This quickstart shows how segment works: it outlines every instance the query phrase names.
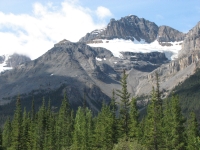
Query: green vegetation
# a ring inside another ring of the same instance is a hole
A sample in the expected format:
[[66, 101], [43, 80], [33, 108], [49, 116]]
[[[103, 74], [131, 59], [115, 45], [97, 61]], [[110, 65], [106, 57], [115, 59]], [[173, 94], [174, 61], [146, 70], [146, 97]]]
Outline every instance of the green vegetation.
[[182, 112], [186, 115], [184, 116], [189, 116], [192, 111], [197, 115], [197, 120], [200, 121], [200, 69], [197, 69], [196, 72], [182, 83], [175, 87], [174, 92], [174, 94], [179, 95], [180, 102], [182, 110]]
[[[39, 110], [35, 110], [35, 104], [33, 99], [30, 111], [22, 110], [20, 99], [20, 97], [17, 97], [16, 108], [13, 119], [8, 118], [4, 125], [3, 129], [0, 133], [0, 150], [81, 150], [173, 150], [200, 150], [200, 138], [197, 120], [194, 112], [192, 112], [188, 120], [183, 116], [179, 102], [181, 100], [179, 96], [173, 95], [169, 98], [165, 100], [161, 100], [161, 95], [159, 87], [159, 80], [158, 75], [156, 75], [157, 81], [156, 88], [152, 87], [151, 101], [147, 108], [147, 113], [143, 118], [139, 120], [139, 110], [137, 107], [136, 99], [134, 97], [130, 99], [130, 94], [127, 90], [126, 74], [124, 71], [121, 83], [122, 89], [117, 91], [117, 94], [113, 89], [113, 95], [110, 104], [106, 105], [103, 101], [101, 109], [97, 115], [93, 115], [93, 112], [87, 107], [84, 99], [83, 106], [78, 108], [75, 114], [71, 108], [66, 93], [64, 97], [58, 111], [53, 110], [49, 100], [47, 105], [44, 98]], [[116, 96], [120, 98], [119, 109], [116, 104]]]

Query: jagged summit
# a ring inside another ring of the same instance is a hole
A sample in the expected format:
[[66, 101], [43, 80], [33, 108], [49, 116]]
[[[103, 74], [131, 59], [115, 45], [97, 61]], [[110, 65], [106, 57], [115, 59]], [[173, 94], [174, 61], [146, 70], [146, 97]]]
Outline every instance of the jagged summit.
[[73, 43], [71, 41], [64, 39], [59, 42], [55, 44], [54, 43], [54, 47], [61, 47], [67, 45], [65, 44]]
[[82, 42], [91, 43], [91, 41], [95, 40], [96, 39], [107, 39], [109, 40], [117, 38], [119, 39], [130, 40], [134, 41], [135, 40], [139, 41], [144, 40], [148, 43], [155, 42], [153, 41], [158, 40], [160, 42], [169, 42], [182, 41], [184, 38], [185, 34], [177, 30], [167, 26], [162, 26], [158, 27], [155, 23], [150, 21], [143, 18], [140, 18], [134, 15], [130, 15], [120, 18], [122, 19], [116, 20], [112, 18], [106, 27], [102, 29], [92, 31], [91, 33], [88, 33], [78, 41]]
[[169, 42], [182, 41], [184, 40], [185, 34], [179, 31], [168, 26], [162, 25], [164, 26], [160, 26], [158, 32], [157, 40], [160, 42]]

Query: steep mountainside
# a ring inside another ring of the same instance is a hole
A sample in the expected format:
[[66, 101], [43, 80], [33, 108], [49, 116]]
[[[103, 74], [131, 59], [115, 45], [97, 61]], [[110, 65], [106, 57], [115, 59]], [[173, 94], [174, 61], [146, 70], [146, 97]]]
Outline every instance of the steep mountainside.
[[179, 95], [180, 100], [182, 108], [183, 108], [183, 112], [185, 113], [194, 111], [197, 115], [199, 122], [200, 120], [200, 108], [199, 110], [200, 104], [200, 100], [199, 102], [200, 96], [200, 69], [197, 69], [195, 73], [184, 81], [184, 82], [175, 87], [174, 92], [174, 93]]
[[7, 103], [20, 93], [22, 98], [44, 94], [46, 95], [60, 89], [60, 96], [66, 89], [71, 105], [75, 108], [81, 104], [84, 96], [86, 97], [88, 105], [95, 110], [100, 108], [102, 100], [109, 101], [113, 89], [119, 89], [120, 87], [119, 81], [121, 73], [124, 69], [129, 70], [134, 69], [146, 73], [151, 71], [163, 64], [169, 62], [163, 53], [156, 52], [143, 54], [144, 53], [122, 53], [123, 58], [114, 57], [111, 52], [103, 48], [93, 48], [83, 43], [74, 43], [64, 40], [57, 44], [45, 54], [37, 59], [23, 64], [14, 68], [12, 70], [1, 73], [0, 80], [0, 94], [1, 104]]
[[182, 56], [187, 55], [189, 54], [189, 55], [195, 51], [196, 51], [200, 50], [200, 22], [198, 22], [198, 24], [189, 31], [186, 36], [182, 45], [182, 49], [179, 54], [180, 57], [184, 57]]

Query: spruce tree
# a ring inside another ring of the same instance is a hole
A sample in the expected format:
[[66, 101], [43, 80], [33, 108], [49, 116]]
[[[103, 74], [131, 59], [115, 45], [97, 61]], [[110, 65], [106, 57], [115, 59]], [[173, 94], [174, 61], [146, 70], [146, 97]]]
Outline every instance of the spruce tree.
[[9, 149], [11, 145], [12, 130], [12, 128], [10, 118], [8, 118], [4, 126], [2, 135], [3, 143], [2, 142], [3, 147]]
[[172, 119], [171, 130], [171, 145], [172, 149], [183, 150], [185, 149], [185, 130], [184, 126], [185, 120], [181, 112], [181, 109], [179, 101], [179, 97], [174, 95], [173, 95], [171, 99], [171, 115]]
[[22, 142], [23, 140], [22, 145], [22, 149], [20, 150], [27, 150], [28, 149], [29, 137], [28, 138], [29, 129], [30, 123], [29, 125], [30, 121], [29, 123], [29, 118], [26, 111], [26, 108], [24, 108], [23, 116], [22, 123]]
[[37, 114], [37, 125], [35, 129], [36, 139], [36, 149], [44, 150], [42, 149], [44, 149], [45, 139], [45, 133], [47, 125], [46, 118], [46, 112], [45, 101], [43, 97], [43, 99], [42, 106], [40, 108]]
[[196, 142], [199, 135], [198, 126], [198, 125], [195, 113], [193, 111], [190, 115], [190, 118], [188, 120], [187, 135], [187, 149], [190, 150], [199, 150], [199, 146], [198, 148], [199, 145], [195, 144], [198, 142]]
[[14, 115], [14, 117], [12, 123], [12, 136], [11, 145], [11, 149], [20, 150], [22, 149], [22, 132], [23, 134], [22, 129], [22, 112], [21, 108], [20, 97], [18, 96], [16, 104], [16, 109]]
[[72, 139], [73, 123], [73, 118], [72, 118], [69, 106], [69, 102], [67, 97], [65, 93], [64, 95], [64, 100], [63, 98], [61, 106], [59, 110], [58, 117], [56, 125], [56, 132], [57, 142], [56, 144], [58, 149], [62, 149], [64, 148], [69, 149], [72, 143]]
[[112, 126], [113, 134], [113, 138], [112, 136], [113, 143], [117, 143], [118, 137], [119, 137], [118, 124], [117, 126], [118, 122], [116, 115], [117, 109], [117, 104], [115, 95], [115, 91], [113, 88], [112, 95], [112, 96], [110, 104], [110, 110], [112, 114], [113, 122]]
[[86, 113], [84, 113], [84, 109], [80, 107], [79, 107], [76, 114], [74, 126], [73, 139], [73, 143], [71, 147], [72, 150], [91, 150], [92, 148], [92, 130], [92, 115], [91, 111], [87, 108], [86, 109]]
[[130, 138], [134, 138], [137, 139], [139, 135], [138, 136], [139, 132], [139, 123], [138, 119], [139, 115], [137, 108], [137, 102], [135, 98], [132, 98], [130, 106], [130, 122], [129, 127], [130, 131], [129, 132], [129, 136]]
[[96, 119], [97, 120], [95, 124], [94, 137], [95, 140], [94, 141], [95, 149], [103, 149], [110, 150], [112, 149], [114, 144], [114, 139], [112, 138], [115, 138], [114, 134], [116, 133], [115, 128], [113, 128], [113, 126], [115, 123], [115, 121], [113, 117], [113, 113], [110, 109], [109, 106], [106, 106], [105, 103], [103, 103], [102, 108], [98, 115]]
[[173, 122], [172, 115], [171, 106], [170, 99], [167, 99], [163, 102], [165, 102], [164, 105], [164, 110], [163, 114], [164, 112], [163, 123], [163, 130], [164, 146], [165, 148], [170, 150], [171, 148], [172, 150], [171, 139], [171, 130]]
[[128, 75], [126, 73], [124, 69], [122, 78], [120, 82], [120, 83], [122, 87], [122, 89], [121, 90], [117, 90], [117, 96], [119, 96], [120, 100], [120, 123], [121, 127], [120, 131], [121, 137], [128, 137], [129, 129], [130, 118], [129, 113], [130, 103], [129, 99], [130, 97], [130, 93], [128, 92], [127, 85], [127, 79]]
[[162, 121], [161, 123], [162, 118], [160, 118], [161, 115], [159, 113], [159, 106], [154, 88], [153, 88], [152, 92], [152, 96], [150, 104], [148, 105], [147, 114], [146, 118], [145, 119], [144, 139], [144, 142], [147, 148], [157, 150], [163, 145], [162, 140]]

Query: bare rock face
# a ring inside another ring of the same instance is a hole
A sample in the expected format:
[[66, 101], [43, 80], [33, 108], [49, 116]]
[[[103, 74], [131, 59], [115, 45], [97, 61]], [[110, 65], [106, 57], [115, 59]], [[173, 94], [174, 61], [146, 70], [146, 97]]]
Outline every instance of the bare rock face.
[[171, 46], [168, 44], [164, 44], [161, 42], [168, 42], [181, 41], [185, 38], [185, 34], [179, 31], [167, 26], [162, 26], [158, 27], [154, 22], [151, 22], [142, 18], [138, 18], [137, 16], [132, 15], [121, 18], [120, 20], [111, 19], [109, 23], [106, 28], [98, 30], [95, 30], [90, 33], [88, 33], [83, 37], [79, 40], [80, 42], [91, 43], [100, 42], [99, 38], [100, 39], [108, 39], [108, 40], [116, 38], [135, 41], [135, 39], [139, 41], [142, 39], [146, 41], [144, 42], [150, 43], [156, 40], [157, 40], [164, 46]]
[[119, 20], [111, 19], [110, 22], [105, 29], [97, 30], [92, 31], [91, 33], [87, 33], [86, 36], [80, 39], [80, 42], [88, 42], [95, 39], [112, 39], [116, 38], [129, 39], [134, 41], [134, 38], [139, 41], [142, 39], [149, 43], [154, 41], [157, 37], [158, 30], [158, 26], [154, 23], [149, 21], [142, 18], [138, 18], [137, 16], [131, 15], [130, 16], [124, 17]]
[[157, 40], [160, 42], [169, 42], [182, 41], [184, 40], [185, 34], [179, 31], [167, 26], [160, 26], [158, 31], [158, 35]]
[[14, 53], [16, 54], [14, 54], [10, 56], [9, 57], [7, 61], [6, 62], [7, 66], [6, 64], [6, 67], [13, 67], [13, 68], [21, 64], [32, 60], [27, 56], [18, 54]]
[[182, 57], [184, 55], [189, 55], [187, 54], [194, 52], [192, 51], [200, 50], [200, 22], [198, 22], [198, 24], [188, 32], [184, 40], [182, 45], [182, 49], [179, 53], [179, 57]]

